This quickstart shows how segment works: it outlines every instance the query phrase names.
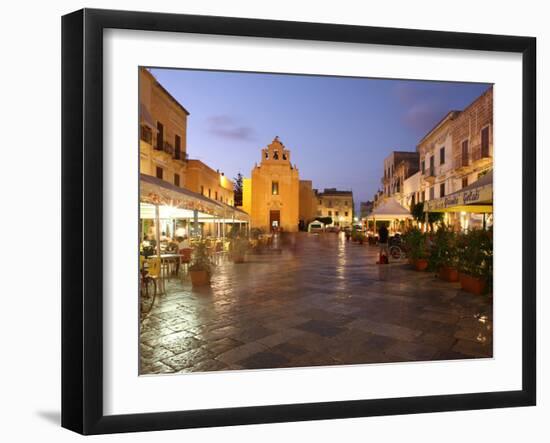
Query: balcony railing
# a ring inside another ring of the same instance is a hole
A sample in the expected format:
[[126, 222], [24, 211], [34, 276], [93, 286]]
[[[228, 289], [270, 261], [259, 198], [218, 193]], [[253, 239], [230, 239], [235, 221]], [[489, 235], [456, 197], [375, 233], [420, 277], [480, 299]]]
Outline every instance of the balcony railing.
[[177, 160], [184, 161], [184, 162], [188, 160], [188, 156], [187, 152], [184, 152], [176, 150], [174, 152], [174, 159]]
[[470, 154], [465, 152], [457, 156], [455, 156], [454, 162], [455, 164], [455, 168], [461, 168], [468, 167], [470, 164]]
[[478, 161], [482, 159], [487, 159], [491, 158], [490, 154], [489, 145], [483, 146], [480, 144], [477, 145], [472, 147], [472, 159], [474, 162]]
[[157, 141], [155, 148], [157, 151], [161, 151], [166, 153], [172, 156], [174, 156], [174, 147], [169, 143], [165, 141], [164, 141], [161, 146]]
[[435, 166], [431, 166], [427, 168], [426, 167], [422, 175], [426, 177], [435, 177]]
[[172, 156], [174, 156], [175, 149], [174, 148], [171, 144], [165, 141], [163, 147], [163, 151]]

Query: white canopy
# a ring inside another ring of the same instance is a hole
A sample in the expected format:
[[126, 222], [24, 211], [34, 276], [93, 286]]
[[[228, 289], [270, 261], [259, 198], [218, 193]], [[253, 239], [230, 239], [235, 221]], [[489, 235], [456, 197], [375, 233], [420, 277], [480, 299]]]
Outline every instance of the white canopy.
[[312, 227], [312, 226], [316, 226], [314, 227], [320, 226], [322, 230], [323, 229], [325, 228], [325, 224], [322, 222], [318, 220], [314, 220], [308, 224], [308, 232], [310, 232]]
[[411, 219], [412, 217], [409, 211], [393, 198], [389, 198], [385, 200], [371, 212], [367, 218], [368, 220], [372, 219], [381, 220], [392, 220], [399, 219], [397, 220]]

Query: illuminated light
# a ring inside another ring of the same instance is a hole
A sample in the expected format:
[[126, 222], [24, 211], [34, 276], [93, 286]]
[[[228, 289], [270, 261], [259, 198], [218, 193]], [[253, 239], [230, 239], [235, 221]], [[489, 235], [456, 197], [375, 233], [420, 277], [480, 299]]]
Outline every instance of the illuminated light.
[[481, 343], [485, 343], [487, 341], [487, 337], [483, 336], [480, 332], [476, 338], [477, 341]]

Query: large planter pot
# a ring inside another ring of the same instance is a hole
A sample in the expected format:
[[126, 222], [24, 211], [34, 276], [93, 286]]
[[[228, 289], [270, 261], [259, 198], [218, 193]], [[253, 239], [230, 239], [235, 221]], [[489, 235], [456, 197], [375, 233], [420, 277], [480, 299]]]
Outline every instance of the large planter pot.
[[416, 259], [414, 262], [414, 266], [416, 271], [425, 271], [428, 267], [428, 260], [426, 259], [420, 258], [422, 259]]
[[459, 279], [460, 279], [461, 288], [467, 292], [469, 292], [473, 294], [480, 295], [484, 293], [486, 288], [486, 282], [478, 277], [471, 276], [467, 274], [460, 273]]
[[439, 271], [439, 275], [440, 279], [441, 279], [448, 282], [458, 282], [459, 280], [459, 274], [457, 269], [451, 266], [442, 266]]
[[210, 284], [210, 275], [208, 271], [204, 270], [190, 270], [189, 272], [191, 280], [193, 286], [205, 286]]

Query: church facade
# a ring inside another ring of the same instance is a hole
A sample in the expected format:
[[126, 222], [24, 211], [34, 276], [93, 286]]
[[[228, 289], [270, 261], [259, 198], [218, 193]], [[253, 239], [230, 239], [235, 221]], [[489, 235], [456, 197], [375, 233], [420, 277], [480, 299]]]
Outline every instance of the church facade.
[[[340, 191], [334, 188], [326, 189], [321, 194], [314, 188], [311, 180], [301, 180], [297, 166], [291, 163], [291, 154], [279, 138], [275, 137], [271, 144], [261, 150], [261, 161], [255, 165], [251, 172], [250, 178], [243, 178], [243, 203], [241, 209], [248, 213], [250, 217], [250, 227], [260, 229], [264, 232], [276, 231], [293, 232], [300, 230], [306, 230], [309, 223], [319, 216], [331, 217], [333, 221], [329, 226], [343, 227], [352, 225], [354, 212], [353, 207], [353, 195], [351, 191]], [[328, 211], [321, 210], [326, 206]]]
[[256, 163], [251, 172], [250, 179], [243, 179], [243, 210], [250, 214], [251, 228], [258, 228], [266, 232], [277, 230], [288, 232], [298, 232], [299, 220], [299, 206], [300, 188], [299, 171], [291, 162], [290, 152], [276, 136], [270, 145], [261, 150], [261, 163]]

